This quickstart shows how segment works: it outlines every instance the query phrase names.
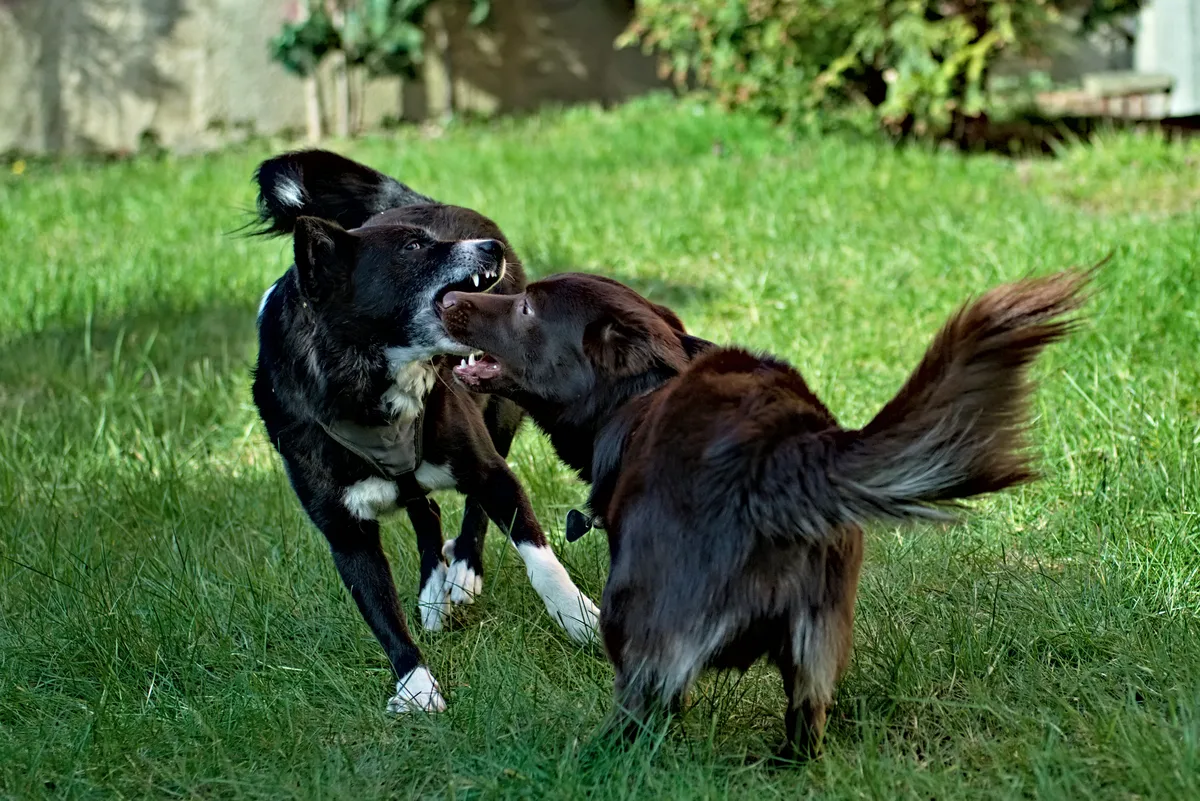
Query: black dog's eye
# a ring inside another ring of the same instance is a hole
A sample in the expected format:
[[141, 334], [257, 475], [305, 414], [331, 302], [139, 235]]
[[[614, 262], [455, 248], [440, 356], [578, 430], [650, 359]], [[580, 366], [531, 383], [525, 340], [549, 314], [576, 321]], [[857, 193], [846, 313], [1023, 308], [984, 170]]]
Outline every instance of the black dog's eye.
[[420, 249], [422, 246], [421, 242], [415, 240], [411, 240], [404, 245], [404, 251], [414, 251]]

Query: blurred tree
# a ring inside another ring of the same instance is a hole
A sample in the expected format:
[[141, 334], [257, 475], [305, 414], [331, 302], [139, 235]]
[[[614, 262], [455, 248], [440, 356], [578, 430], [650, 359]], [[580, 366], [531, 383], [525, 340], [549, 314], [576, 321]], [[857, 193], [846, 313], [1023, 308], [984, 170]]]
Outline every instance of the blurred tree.
[[349, 70], [360, 70], [369, 77], [394, 76], [409, 80], [416, 80], [424, 57], [427, 14], [434, 5], [456, 2], [470, 3], [468, 21], [475, 26], [485, 20], [492, 9], [490, 0], [315, 0], [312, 6], [305, 0], [303, 12], [294, 16], [270, 42], [271, 56], [290, 72], [315, 85], [315, 72], [326, 57], [335, 58], [334, 76], [337, 135], [349, 135], [351, 114], [348, 75]]

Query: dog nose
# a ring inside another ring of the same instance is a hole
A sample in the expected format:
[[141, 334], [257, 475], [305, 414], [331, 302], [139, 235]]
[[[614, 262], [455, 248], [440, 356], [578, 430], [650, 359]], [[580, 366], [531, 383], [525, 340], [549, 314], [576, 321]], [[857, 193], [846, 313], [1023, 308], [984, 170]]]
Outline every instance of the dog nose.
[[476, 246], [485, 256], [489, 257], [498, 262], [503, 257], [505, 250], [504, 245], [497, 240], [491, 239], [479, 241]]
[[448, 309], [460, 302], [460, 297], [461, 293], [454, 291], [450, 291], [443, 298], [441, 304], [444, 309]]

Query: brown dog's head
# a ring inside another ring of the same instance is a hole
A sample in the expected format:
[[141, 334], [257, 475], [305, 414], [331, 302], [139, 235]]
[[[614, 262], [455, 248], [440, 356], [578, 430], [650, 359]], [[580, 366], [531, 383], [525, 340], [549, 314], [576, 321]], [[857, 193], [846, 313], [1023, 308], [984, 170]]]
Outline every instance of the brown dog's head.
[[522, 294], [506, 296], [456, 292], [444, 296], [440, 312], [449, 337], [484, 355], [455, 367], [456, 377], [473, 390], [509, 396], [519, 401], [533, 399], [558, 406], [570, 405], [631, 378], [661, 374], [660, 382], [682, 370], [693, 354], [708, 344], [687, 335], [678, 316], [668, 308], [652, 303], [628, 287], [604, 277], [567, 272], [530, 284]]

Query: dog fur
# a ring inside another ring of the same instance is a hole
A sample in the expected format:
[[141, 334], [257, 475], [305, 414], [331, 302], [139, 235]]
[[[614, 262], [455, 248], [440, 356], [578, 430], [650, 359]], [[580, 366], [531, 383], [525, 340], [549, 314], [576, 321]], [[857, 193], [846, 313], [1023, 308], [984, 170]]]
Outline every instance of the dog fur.
[[872, 521], [948, 520], [956, 501], [1029, 481], [1034, 476], [1025, 444], [1030, 392], [1026, 369], [1044, 347], [1071, 331], [1062, 316], [1080, 307], [1088, 273], [1066, 272], [998, 287], [964, 307], [945, 324], [902, 389], [865, 428], [844, 430], [795, 369], [778, 359], [714, 345], [687, 335], [676, 315], [610, 279], [578, 274], [556, 275], [509, 296], [449, 293], [442, 302], [442, 318], [451, 337], [487, 355], [454, 371], [467, 387], [515, 399], [549, 435], [560, 456], [592, 484], [589, 505], [607, 533], [612, 567], [602, 601], [601, 630], [606, 651], [614, 666], [616, 702], [635, 724], [651, 711], [676, 704], [704, 668], [747, 668], [764, 655], [778, 666], [788, 698], [785, 753], [813, 754], [820, 743], [835, 687], [850, 658], [854, 605], [863, 553], [863, 525]]
[[[442, 710], [446, 705], [408, 630], [380, 539], [379, 516], [403, 507], [415, 530], [421, 563], [419, 591], [420, 619], [428, 630], [441, 630], [452, 603], [470, 603], [483, 587], [482, 547], [489, 518], [510, 536], [550, 614], [575, 640], [588, 641], [595, 627], [596, 607], [577, 589], [555, 557], [523, 491], [504, 459], [524, 415], [514, 401], [470, 394], [453, 380], [445, 354], [467, 355], [469, 351], [446, 336], [435, 308], [440, 295], [449, 290], [479, 288], [498, 293], [520, 292], [526, 282], [520, 261], [496, 224], [476, 211], [435, 201], [370, 168], [323, 150], [284, 154], [263, 163], [256, 172], [262, 233], [293, 236], [295, 263], [264, 295], [259, 310], [259, 353], [252, 390], [256, 406], [302, 506], [329, 543], [339, 574], [390, 660], [399, 682], [389, 710]], [[443, 544], [439, 507], [428, 492], [453, 488], [468, 496], [458, 539]]]

